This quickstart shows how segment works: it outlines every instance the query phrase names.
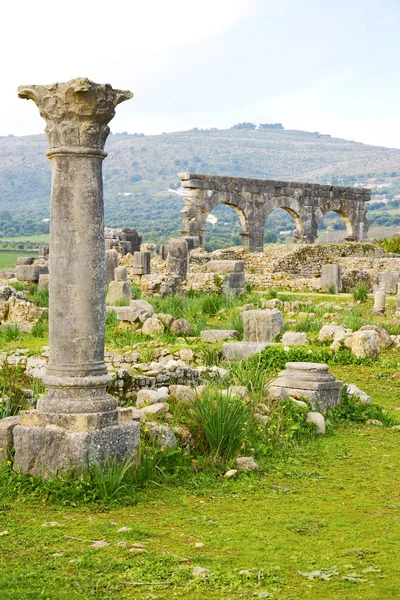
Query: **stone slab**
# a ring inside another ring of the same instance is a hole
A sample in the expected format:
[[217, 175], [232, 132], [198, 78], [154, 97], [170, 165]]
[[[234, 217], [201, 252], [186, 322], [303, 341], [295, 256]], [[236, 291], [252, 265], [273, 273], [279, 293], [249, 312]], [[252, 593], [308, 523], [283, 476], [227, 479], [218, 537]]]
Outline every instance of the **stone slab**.
[[200, 341], [208, 343], [215, 343], [219, 341], [229, 340], [233, 340], [239, 337], [240, 333], [235, 330], [204, 330], [200, 332]]
[[58, 473], [67, 471], [72, 468], [83, 468], [90, 463], [98, 464], [104, 462], [109, 457], [120, 461], [126, 458], [136, 458], [140, 437], [140, 422], [132, 421], [122, 424], [109, 427], [91, 432], [74, 432], [56, 426], [36, 427], [17, 425], [14, 429], [14, 444], [15, 450], [14, 469], [19, 472], [42, 476], [47, 478]]
[[243, 260], [212, 260], [204, 265], [204, 271], [209, 272], [220, 274], [237, 273], [244, 272], [245, 265]]
[[0, 465], [6, 460], [10, 458], [12, 449], [14, 445], [13, 436], [13, 431], [16, 426], [20, 424], [20, 417], [18, 416], [5, 417], [7, 418], [0, 419]]
[[260, 352], [268, 347], [269, 343], [251, 342], [228, 342], [223, 344], [222, 349], [222, 354], [224, 359], [229, 360], [242, 360]]

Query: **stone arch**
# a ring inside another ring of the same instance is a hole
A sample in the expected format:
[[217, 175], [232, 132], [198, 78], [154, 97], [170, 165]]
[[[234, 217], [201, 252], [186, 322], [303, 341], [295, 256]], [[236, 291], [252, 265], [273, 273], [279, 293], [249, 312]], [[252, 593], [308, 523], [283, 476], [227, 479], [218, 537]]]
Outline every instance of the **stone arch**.
[[345, 239], [348, 241], [353, 241], [357, 239], [357, 234], [356, 229], [353, 222], [353, 215], [347, 211], [343, 208], [335, 208], [330, 206], [326, 206], [328, 207], [317, 208], [314, 212], [316, 219], [316, 225], [317, 229], [316, 233], [318, 236], [318, 227], [321, 220], [327, 213], [332, 212], [336, 213], [341, 217], [345, 224], [346, 228], [346, 234]]
[[241, 235], [243, 240], [243, 245], [248, 248], [249, 232], [249, 225], [248, 210], [245, 199], [238, 192], [224, 192], [216, 191], [201, 203], [192, 204], [181, 211], [181, 214], [185, 222], [185, 215], [187, 218], [190, 231], [189, 235], [198, 237], [199, 245], [204, 247], [205, 241], [205, 226], [208, 215], [219, 205], [225, 205], [230, 207], [235, 211], [239, 218], [242, 229]]
[[264, 232], [266, 220], [274, 210], [279, 209], [285, 210], [293, 218], [296, 228], [295, 236], [299, 239], [303, 239], [304, 235], [304, 225], [303, 218], [304, 208], [297, 199], [290, 198], [288, 197], [277, 196], [267, 199], [261, 211], [262, 228]]

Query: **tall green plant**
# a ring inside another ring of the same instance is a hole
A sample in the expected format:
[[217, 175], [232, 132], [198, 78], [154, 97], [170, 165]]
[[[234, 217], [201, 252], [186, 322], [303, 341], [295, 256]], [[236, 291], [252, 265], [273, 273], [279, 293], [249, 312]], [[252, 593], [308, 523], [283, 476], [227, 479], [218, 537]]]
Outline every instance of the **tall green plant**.
[[197, 426], [197, 436], [204, 440], [209, 450], [217, 457], [228, 459], [237, 456], [250, 430], [251, 415], [248, 407], [242, 399], [223, 394], [219, 391], [215, 390], [209, 390], [202, 397], [194, 402], [192, 406], [191, 415], [194, 422]]

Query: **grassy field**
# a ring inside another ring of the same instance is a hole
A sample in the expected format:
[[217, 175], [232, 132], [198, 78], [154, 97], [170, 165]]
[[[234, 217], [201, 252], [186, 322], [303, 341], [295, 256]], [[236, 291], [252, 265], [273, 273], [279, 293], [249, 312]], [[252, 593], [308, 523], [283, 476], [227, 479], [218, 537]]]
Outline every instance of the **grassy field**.
[[[36, 598], [59, 599], [80, 598], [201, 599], [272, 598], [289, 600], [352, 599], [394, 599], [400, 596], [396, 550], [400, 534], [400, 431], [371, 425], [345, 425], [326, 438], [311, 442], [293, 455], [271, 461], [257, 474], [241, 474], [237, 480], [224, 480], [219, 474], [212, 477], [200, 471], [190, 482], [148, 487], [137, 494], [133, 506], [109, 508], [47, 506], [33, 499], [18, 499], [2, 507], [0, 514], [0, 597], [5, 600]], [[399, 407], [399, 377], [384, 376], [375, 368], [337, 367], [335, 373], [360, 385], [388, 408]], [[191, 576], [195, 566], [207, 567], [212, 573], [204, 578]]]
[[[346, 421], [332, 422], [325, 437], [304, 437], [290, 448], [255, 455], [261, 470], [253, 473], [240, 472], [235, 479], [223, 479], [225, 470], [236, 467], [234, 459], [214, 464], [196, 450], [179, 463], [174, 450], [167, 453], [146, 484], [127, 486], [124, 501], [94, 504], [83, 477], [73, 484], [80, 494], [75, 497], [50, 483], [34, 484], [0, 471], [0, 600], [46, 599], [51, 600], [84, 599], [95, 597], [103, 599], [224, 600], [271, 598], [278, 600], [391, 600], [400, 597], [397, 550], [400, 534], [400, 430], [385, 426]], [[345, 382], [358, 385], [400, 422], [400, 367], [398, 351], [394, 345], [368, 364], [330, 364], [331, 373]], [[371, 320], [372, 299], [354, 307], [348, 307], [349, 295], [296, 295], [299, 300], [311, 299], [316, 306], [303, 307], [317, 314], [311, 318], [299, 317], [295, 330], [306, 331], [314, 351], [327, 349], [316, 341], [325, 307], [316, 305], [323, 300], [343, 305], [340, 321], [356, 328]], [[227, 327], [237, 310], [236, 302], [225, 306], [220, 298], [153, 299], [156, 310], [186, 316], [192, 321], [204, 318], [212, 327]], [[134, 349], [168, 346], [185, 347], [189, 341], [175, 337], [147, 340], [132, 332], [130, 340], [110, 322], [107, 329], [108, 345], [111, 349], [135, 344]], [[4, 352], [23, 347], [34, 353], [47, 343], [47, 338], [22, 333], [18, 339], [4, 331], [0, 344]], [[392, 332], [398, 331], [393, 316], [395, 298], [389, 298], [387, 315], [375, 321]], [[210, 569], [205, 577], [192, 576], [194, 567]], [[258, 294], [241, 300], [259, 302]], [[31, 288], [29, 297], [38, 299], [38, 292]]]
[[50, 238], [49, 234], [39, 234], [39, 235], [11, 237], [2, 237], [0, 240], [2, 242], [32, 242], [40, 244], [46, 244], [49, 242], [49, 238]]
[[1, 249], [0, 251], [0, 269], [4, 269], [13, 268], [16, 264], [17, 259], [18, 257], [23, 255], [23, 251], [15, 252], [1, 252]]

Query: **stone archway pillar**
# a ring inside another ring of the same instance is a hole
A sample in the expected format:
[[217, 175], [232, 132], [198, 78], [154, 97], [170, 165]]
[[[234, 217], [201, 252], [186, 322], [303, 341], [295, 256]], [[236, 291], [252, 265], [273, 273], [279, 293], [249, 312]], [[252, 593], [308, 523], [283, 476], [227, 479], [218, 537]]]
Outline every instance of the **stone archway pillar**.
[[248, 248], [250, 252], [264, 252], [264, 226], [259, 222], [255, 223], [249, 223], [248, 230]]
[[20, 471], [46, 475], [75, 466], [84, 466], [88, 461], [99, 462], [109, 455], [121, 457], [133, 452], [138, 442], [139, 431], [136, 422], [121, 423], [122, 419], [130, 415], [117, 410], [117, 400], [106, 393], [106, 387], [110, 380], [104, 360], [105, 298], [105, 254], [103, 208], [102, 161], [107, 155], [103, 148], [109, 132], [108, 122], [114, 117], [116, 105], [132, 97], [131, 92], [115, 90], [109, 85], [96, 84], [86, 79], [76, 79], [71, 81], [47, 86], [22, 86], [17, 91], [21, 98], [34, 100], [46, 122], [46, 132], [50, 147], [47, 155], [51, 161], [52, 173], [49, 278], [49, 364], [44, 381], [48, 388], [48, 394], [39, 401], [37, 410], [21, 413], [21, 425], [14, 429], [15, 468]]

